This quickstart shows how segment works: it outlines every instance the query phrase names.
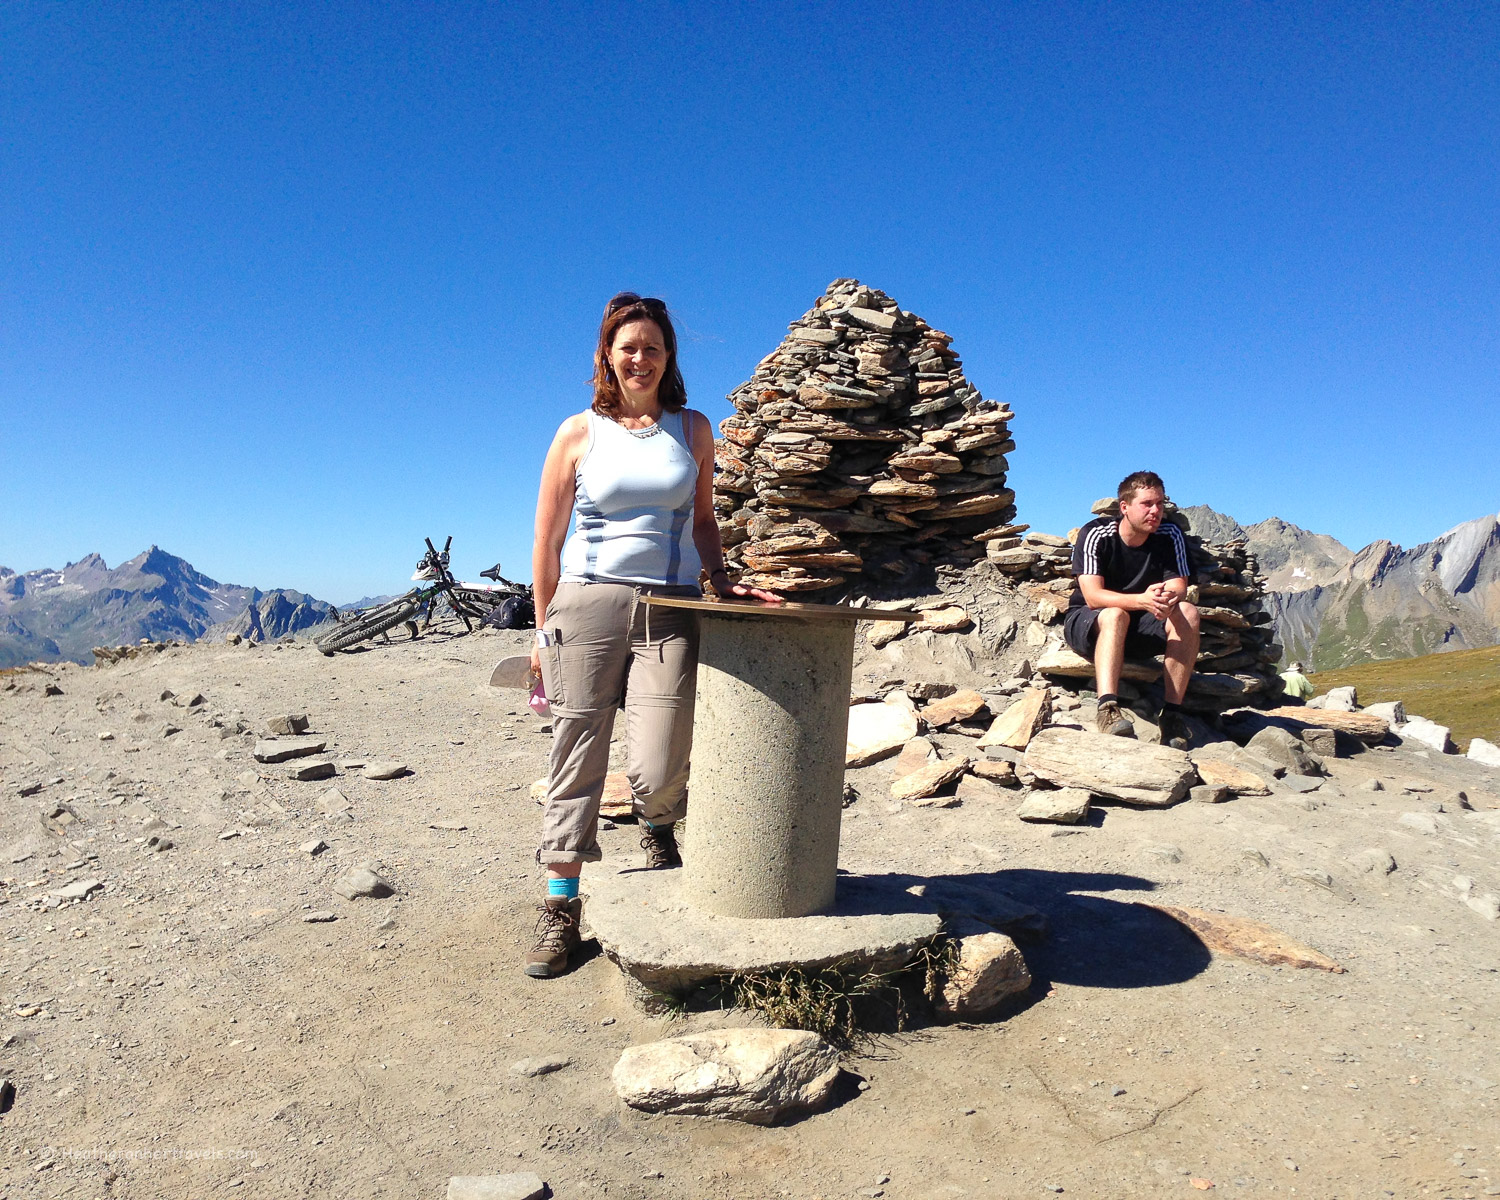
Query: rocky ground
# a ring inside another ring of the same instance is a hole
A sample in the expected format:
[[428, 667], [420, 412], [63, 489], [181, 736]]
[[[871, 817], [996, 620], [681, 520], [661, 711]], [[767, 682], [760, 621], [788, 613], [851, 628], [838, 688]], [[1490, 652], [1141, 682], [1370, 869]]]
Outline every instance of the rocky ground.
[[[1017, 789], [938, 808], [892, 801], [888, 761], [848, 773], [861, 797], [845, 812], [844, 866], [991, 883], [1046, 912], [1051, 935], [1022, 944], [1035, 984], [1000, 1020], [921, 1027], [879, 1039], [844, 1060], [848, 1076], [830, 1110], [771, 1128], [701, 1118], [641, 1115], [616, 1099], [609, 1073], [625, 1047], [686, 1031], [745, 1023], [738, 1013], [651, 1017], [632, 1008], [615, 966], [597, 953], [552, 982], [522, 976], [539, 879], [531, 857], [539, 814], [528, 785], [544, 772], [548, 737], [514, 694], [487, 688], [488, 668], [529, 634], [400, 641], [327, 660], [306, 645], [181, 647], [98, 670], [64, 666], [5, 676], [0, 693], [0, 1076], [15, 1087], [0, 1120], [0, 1197], [442, 1197], [448, 1177], [535, 1170], [559, 1197], [1119, 1196], [1185, 1194], [1462, 1197], [1500, 1194], [1500, 1065], [1496, 1052], [1500, 940], [1483, 898], [1499, 891], [1500, 783], [1476, 764], [1405, 745], [1331, 758], [1319, 789], [1152, 810], [1097, 805], [1081, 827], [1021, 823]], [[1141, 901], [1196, 907], [1260, 920], [1334, 958], [1344, 974], [1223, 958]], [[300, 782], [251, 756], [272, 717], [305, 712], [336, 765], [334, 779]], [[331, 886], [355, 864], [370, 864], [396, 886], [392, 897], [345, 899]], [[639, 856], [631, 825], [603, 833], [607, 856]], [[380, 782], [354, 763], [404, 762], [410, 773]], [[903, 678], [918, 679], [920, 641], [899, 642]], [[534, 1077], [513, 1064], [555, 1054], [570, 1063]], [[951, 753], [974, 753], [972, 737], [935, 735]], [[866, 661], [866, 681], [892, 664]]]

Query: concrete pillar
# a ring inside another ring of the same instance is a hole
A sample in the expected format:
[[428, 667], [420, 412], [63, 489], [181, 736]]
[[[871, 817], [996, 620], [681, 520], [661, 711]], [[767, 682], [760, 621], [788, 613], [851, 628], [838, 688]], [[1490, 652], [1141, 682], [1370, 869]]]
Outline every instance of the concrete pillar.
[[798, 917], [818, 912], [834, 904], [855, 620], [726, 614], [700, 610], [701, 632], [688, 817], [684, 847], [685, 894], [694, 906], [719, 915], [750, 918]]

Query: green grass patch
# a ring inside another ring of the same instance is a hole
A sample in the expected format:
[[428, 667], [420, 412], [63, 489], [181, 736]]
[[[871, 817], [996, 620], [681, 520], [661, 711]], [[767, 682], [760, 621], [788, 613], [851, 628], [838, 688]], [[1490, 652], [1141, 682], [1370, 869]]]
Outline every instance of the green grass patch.
[[1337, 686], [1355, 685], [1360, 705], [1401, 700], [1409, 714], [1420, 715], [1449, 727], [1462, 753], [1467, 751], [1470, 740], [1477, 736], [1500, 745], [1500, 645], [1471, 650], [1425, 655], [1420, 657], [1371, 662], [1317, 673], [1309, 677], [1319, 695]]

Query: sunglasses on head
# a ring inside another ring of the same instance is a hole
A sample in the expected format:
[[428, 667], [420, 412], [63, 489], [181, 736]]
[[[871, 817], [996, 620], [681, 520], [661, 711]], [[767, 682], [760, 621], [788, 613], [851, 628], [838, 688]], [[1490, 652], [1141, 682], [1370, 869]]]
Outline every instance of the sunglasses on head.
[[664, 312], [666, 308], [665, 302], [659, 298], [651, 297], [643, 297], [633, 293], [625, 292], [617, 295], [610, 300], [607, 310], [612, 313], [624, 308], [636, 305]]

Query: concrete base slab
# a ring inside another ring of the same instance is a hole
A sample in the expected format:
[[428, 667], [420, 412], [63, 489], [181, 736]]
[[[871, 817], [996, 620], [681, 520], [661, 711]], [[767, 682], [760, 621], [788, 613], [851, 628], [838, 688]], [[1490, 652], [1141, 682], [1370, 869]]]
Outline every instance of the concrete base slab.
[[693, 907], [683, 893], [683, 870], [610, 869], [592, 866], [583, 874], [584, 924], [598, 940], [605, 954], [634, 982], [637, 1000], [649, 1010], [686, 995], [709, 981], [732, 974], [799, 967], [810, 970], [840, 964], [861, 970], [892, 971], [911, 963], [920, 949], [942, 931], [942, 918], [935, 909], [894, 884], [891, 878], [838, 875], [835, 906], [826, 913], [792, 918], [751, 919], [722, 916]]

